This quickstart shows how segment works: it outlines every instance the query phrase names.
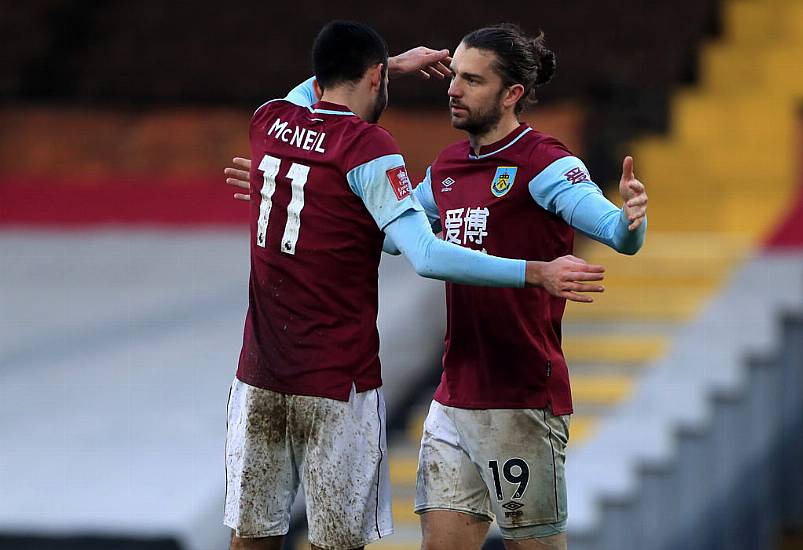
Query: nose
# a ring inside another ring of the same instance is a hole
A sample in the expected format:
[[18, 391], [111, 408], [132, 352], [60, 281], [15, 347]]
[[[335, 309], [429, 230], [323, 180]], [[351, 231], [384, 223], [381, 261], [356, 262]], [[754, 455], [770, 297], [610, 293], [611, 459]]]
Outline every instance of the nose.
[[459, 86], [455, 77], [450, 83], [448, 90], [448, 96], [457, 98], [462, 96], [462, 91]]

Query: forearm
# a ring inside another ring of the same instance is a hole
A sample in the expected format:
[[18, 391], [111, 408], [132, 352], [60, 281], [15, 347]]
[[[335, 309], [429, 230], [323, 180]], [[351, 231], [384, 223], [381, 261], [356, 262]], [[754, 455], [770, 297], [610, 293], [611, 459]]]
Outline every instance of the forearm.
[[599, 193], [590, 193], [578, 202], [571, 216], [571, 225], [590, 237], [611, 247], [621, 253], [631, 255], [636, 253], [642, 246], [645, 238], [647, 222], [646, 218], [638, 228], [632, 231], [628, 229], [630, 222], [622, 209], [618, 208]]
[[623, 254], [632, 255], [639, 251], [643, 245], [645, 239], [647, 226], [647, 220], [646, 215], [640, 226], [632, 231], [628, 229], [630, 222], [625, 214], [623, 210], [619, 210], [619, 214], [617, 217], [617, 222], [613, 231], [612, 246], [614, 249]]
[[418, 274], [425, 277], [472, 285], [522, 288], [525, 283], [526, 262], [492, 256], [445, 242], [435, 237], [423, 213], [410, 210], [384, 228], [387, 234], [411, 263]]
[[397, 255], [401, 254], [401, 252], [393, 240], [389, 235], [385, 234], [383, 245], [383, 249], [382, 247], [383, 252], [392, 255]]

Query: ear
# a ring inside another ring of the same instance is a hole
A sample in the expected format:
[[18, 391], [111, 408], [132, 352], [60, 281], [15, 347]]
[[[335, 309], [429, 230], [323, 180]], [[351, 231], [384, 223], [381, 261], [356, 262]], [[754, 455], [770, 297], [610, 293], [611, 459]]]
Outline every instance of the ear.
[[505, 97], [503, 101], [503, 106], [506, 108], [513, 108], [517, 102], [521, 99], [524, 93], [524, 86], [520, 84], [515, 84], [508, 88]]
[[380, 86], [382, 79], [382, 71], [384, 64], [380, 63], [374, 66], [369, 68], [367, 72], [369, 78], [369, 82], [372, 90], [378, 90]]
[[318, 82], [317, 79], [313, 79], [313, 86], [314, 92], [318, 100], [320, 100], [323, 94], [323, 91]]

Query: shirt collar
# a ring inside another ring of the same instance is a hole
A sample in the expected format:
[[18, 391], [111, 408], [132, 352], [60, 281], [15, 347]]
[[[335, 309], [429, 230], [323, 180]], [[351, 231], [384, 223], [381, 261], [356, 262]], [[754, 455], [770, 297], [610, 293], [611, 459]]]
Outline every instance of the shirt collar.
[[495, 154], [511, 146], [523, 136], [533, 130], [525, 123], [520, 123], [519, 126], [504, 137], [496, 142], [487, 145], [483, 145], [480, 149], [479, 154], [475, 155], [469, 145], [469, 158], [476, 160], [477, 159], [481, 159]]
[[323, 101], [319, 101], [313, 105], [311, 109], [313, 113], [333, 114], [340, 115], [354, 115], [354, 113], [350, 111], [348, 107], [334, 103]]

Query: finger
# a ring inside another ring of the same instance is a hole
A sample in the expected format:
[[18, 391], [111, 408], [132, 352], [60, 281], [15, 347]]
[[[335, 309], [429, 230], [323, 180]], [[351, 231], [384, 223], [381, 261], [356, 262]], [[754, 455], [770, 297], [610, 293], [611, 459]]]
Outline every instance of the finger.
[[446, 62], [439, 62], [436, 66], [438, 71], [443, 73], [446, 76], [450, 76], [452, 72], [448, 65], [449, 64], [451, 63], [451, 58], [447, 58]]
[[628, 226], [628, 231], [632, 231], [638, 228], [643, 222], [644, 217], [641, 217], [636, 220]]
[[600, 281], [604, 279], [604, 274], [600, 273], [576, 272], [569, 272], [566, 278], [567, 281]]
[[594, 264], [580, 263], [575, 263], [570, 273], [580, 273], [578, 272], [599, 274], [605, 272], [604, 266]]
[[237, 166], [239, 166], [249, 172], [251, 168], [251, 160], [247, 158], [235, 157], [232, 162]]
[[250, 195], [247, 194], [235, 193], [234, 196], [235, 199], [243, 201], [250, 201], [251, 199]]
[[426, 79], [430, 79], [430, 76], [428, 72], [422, 69], [419, 69], [418, 74], [421, 78]]
[[240, 180], [247, 181], [250, 179], [250, 175], [248, 171], [240, 170], [233, 168], [226, 168], [223, 173], [226, 175]]
[[432, 65], [427, 69], [431, 72], [430, 73], [436, 76], [440, 79], [445, 79], [450, 75], [450, 71], [441, 63], [436, 64]]
[[628, 187], [634, 192], [638, 194], [644, 193], [645, 189], [644, 185], [638, 180], [637, 179], [633, 179], [628, 183]]
[[634, 221], [639, 218], [643, 218], [646, 213], [646, 209], [642, 207], [630, 210], [628, 215], [628, 219], [630, 222]]
[[445, 75], [443, 74], [433, 66], [427, 68], [427, 70], [429, 74], [441, 80], [445, 78]]
[[634, 178], [633, 163], [633, 158], [630, 156], [626, 156], [623, 161], [622, 174], [623, 179], [629, 180]]
[[449, 49], [443, 49], [441, 50], [433, 50], [427, 53], [425, 57], [430, 58], [429, 63], [433, 64], [439, 62], [449, 59]]
[[574, 302], [589, 303], [593, 303], [593, 297], [579, 294], [572, 292], [567, 291], [560, 293], [561, 297]]
[[587, 284], [577, 283], [570, 283], [565, 286], [564, 291], [583, 292], [590, 292], [601, 293], [605, 291], [604, 286], [600, 285]]
[[647, 203], [647, 195], [641, 195], [637, 197], [632, 199], [626, 202], [627, 207], [631, 208], [643, 206]]
[[250, 190], [250, 186], [248, 182], [232, 178], [227, 178], [226, 181], [227, 184], [246, 190]]

